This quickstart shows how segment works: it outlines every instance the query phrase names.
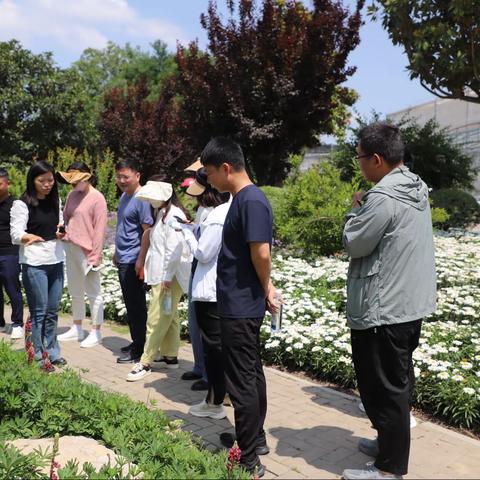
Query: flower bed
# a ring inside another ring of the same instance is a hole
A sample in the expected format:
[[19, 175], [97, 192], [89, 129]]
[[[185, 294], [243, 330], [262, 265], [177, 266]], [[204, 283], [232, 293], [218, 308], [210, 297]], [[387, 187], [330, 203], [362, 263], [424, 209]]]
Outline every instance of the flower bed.
[[[417, 405], [454, 425], [480, 430], [480, 306], [480, 237], [466, 234], [458, 237], [437, 234], [435, 238], [439, 296], [437, 312], [424, 322], [420, 345], [414, 355], [417, 384]], [[264, 359], [268, 363], [304, 371], [315, 377], [347, 386], [355, 386], [355, 378], [351, 362], [350, 334], [346, 324], [345, 310], [347, 257], [323, 257], [313, 262], [279, 254], [275, 258], [272, 276], [275, 284], [281, 289], [284, 299], [284, 324], [281, 332], [271, 334], [268, 315], [262, 330], [262, 344]], [[115, 268], [110, 262], [110, 251], [106, 257], [106, 266], [103, 284], [105, 293], [106, 317], [115, 320], [122, 320], [125, 311]], [[70, 299], [64, 294], [63, 305], [68, 310]], [[185, 317], [186, 306], [183, 302], [181, 312]]]

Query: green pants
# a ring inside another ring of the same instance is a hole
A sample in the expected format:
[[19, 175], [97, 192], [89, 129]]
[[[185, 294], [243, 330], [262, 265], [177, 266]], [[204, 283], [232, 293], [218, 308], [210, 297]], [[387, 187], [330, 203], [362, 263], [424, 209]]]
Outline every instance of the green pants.
[[162, 355], [169, 357], [177, 357], [180, 344], [180, 326], [177, 312], [178, 304], [183, 293], [183, 290], [174, 276], [170, 290], [172, 298], [172, 308], [169, 314], [165, 313], [163, 306], [165, 291], [162, 291], [161, 284], [153, 286], [151, 292], [151, 297], [149, 305], [147, 323], [146, 341], [143, 354], [141, 358], [141, 363], [146, 364], [151, 364], [156, 357], [159, 349]]

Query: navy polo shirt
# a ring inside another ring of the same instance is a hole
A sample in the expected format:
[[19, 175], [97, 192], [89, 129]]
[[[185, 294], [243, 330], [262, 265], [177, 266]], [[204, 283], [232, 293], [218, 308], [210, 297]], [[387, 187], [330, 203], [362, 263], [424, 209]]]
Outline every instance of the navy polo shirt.
[[266, 308], [265, 294], [258, 277], [251, 259], [249, 243], [254, 242], [260, 242], [272, 245], [273, 219], [272, 209], [265, 195], [259, 188], [252, 184], [245, 187], [233, 197], [232, 203], [225, 220], [223, 231], [222, 246], [219, 254], [217, 266], [217, 303], [220, 316], [238, 318], [259, 318], [264, 316]]

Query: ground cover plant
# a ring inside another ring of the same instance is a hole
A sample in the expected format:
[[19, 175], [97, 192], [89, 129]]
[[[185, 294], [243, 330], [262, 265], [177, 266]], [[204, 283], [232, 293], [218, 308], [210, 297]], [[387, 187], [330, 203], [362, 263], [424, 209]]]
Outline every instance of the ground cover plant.
[[[99, 440], [129, 462], [136, 464], [146, 478], [227, 478], [227, 453], [213, 454], [199, 447], [189, 432], [183, 432], [178, 421], [170, 421], [162, 411], [148, 408], [140, 402], [134, 401], [123, 395], [103, 391], [97, 386], [83, 382], [75, 372], [68, 370], [59, 374], [44, 374], [37, 366], [27, 364], [25, 352], [14, 352], [7, 343], [0, 341], [0, 442], [17, 438], [37, 438], [70, 435], [82, 435]], [[231, 478], [250, 478], [245, 472], [234, 467]], [[21, 464], [23, 459], [9, 449], [9, 458]], [[75, 470], [75, 465], [69, 465], [63, 478], [68, 478]], [[31, 470], [29, 474], [34, 475], [36, 462], [30, 460]], [[5, 463], [0, 455], [0, 469], [5, 468]]]
[[[420, 345], [414, 356], [417, 379], [416, 405], [453, 425], [480, 431], [480, 305], [480, 237], [460, 232], [456, 234], [437, 233], [435, 237], [438, 284], [438, 308], [434, 315], [425, 320]], [[356, 386], [351, 360], [350, 339], [345, 317], [346, 279], [348, 260], [345, 256], [318, 257], [309, 261], [288, 254], [278, 248], [275, 253], [273, 280], [281, 289], [285, 300], [283, 330], [279, 333], [271, 334], [268, 316], [262, 329], [262, 346], [264, 360], [268, 363], [306, 372], [314, 377], [350, 387]], [[104, 295], [107, 319], [124, 321], [125, 310], [118, 281], [116, 268], [111, 264], [111, 250], [107, 249], [105, 256]], [[70, 300], [66, 291], [61, 302], [66, 312], [70, 307]], [[180, 306], [181, 315], [186, 318], [186, 305], [184, 301]], [[186, 333], [186, 319], [182, 326]]]

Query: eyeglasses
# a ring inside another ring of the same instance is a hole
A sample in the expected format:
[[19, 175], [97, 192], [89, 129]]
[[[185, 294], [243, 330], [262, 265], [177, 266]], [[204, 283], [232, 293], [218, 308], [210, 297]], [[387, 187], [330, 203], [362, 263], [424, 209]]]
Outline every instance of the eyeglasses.
[[373, 154], [363, 154], [361, 155], [357, 155], [356, 158], [357, 159], [365, 158], [373, 156]]

